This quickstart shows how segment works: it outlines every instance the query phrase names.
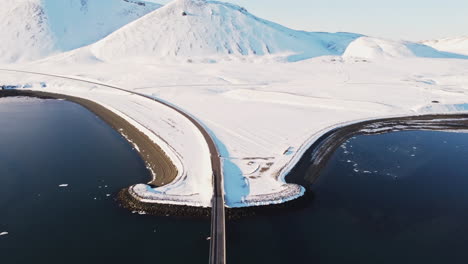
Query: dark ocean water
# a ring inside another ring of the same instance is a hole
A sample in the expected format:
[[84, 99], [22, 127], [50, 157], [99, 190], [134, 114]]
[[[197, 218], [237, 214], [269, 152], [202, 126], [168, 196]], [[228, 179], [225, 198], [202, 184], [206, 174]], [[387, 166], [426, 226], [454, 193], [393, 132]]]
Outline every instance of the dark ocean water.
[[468, 134], [437, 132], [412, 131], [369, 136], [359, 136], [351, 139], [336, 151], [316, 182], [309, 185], [315, 197], [307, 208], [286, 214], [263, 216], [232, 222], [227, 226], [229, 233], [228, 249], [229, 263], [389, 263], [468, 263]]
[[[71, 102], [51, 100], [26, 102], [22, 99], [15, 103], [6, 103], [0, 99], [0, 232], [9, 232], [4, 236], [0, 236], [0, 264], [43, 263], [206, 263], [208, 258], [210, 221], [180, 219], [139, 215], [120, 208], [114, 199], [118, 191], [133, 184], [148, 181], [150, 176], [138, 154], [121, 136], [94, 115], [82, 107]], [[58, 187], [66, 183], [69, 187]]]
[[[120, 208], [113, 198], [120, 189], [133, 184], [147, 181], [150, 177], [136, 151], [117, 133], [90, 112], [76, 104], [54, 100], [5, 103], [0, 98], [0, 232], [10, 233], [0, 237], [0, 264], [47, 263], [208, 263], [210, 220], [183, 219], [137, 215]], [[468, 239], [468, 134], [455, 133], [412, 131], [370, 136], [358, 136], [351, 139], [335, 152], [316, 182], [307, 186], [315, 196], [306, 208], [285, 213], [252, 217], [228, 222], [228, 263], [466, 263]]]

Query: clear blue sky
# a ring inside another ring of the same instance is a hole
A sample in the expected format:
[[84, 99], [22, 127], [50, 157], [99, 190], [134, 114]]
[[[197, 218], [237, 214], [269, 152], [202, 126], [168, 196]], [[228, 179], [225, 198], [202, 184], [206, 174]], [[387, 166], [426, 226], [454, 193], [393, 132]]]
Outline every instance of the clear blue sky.
[[[223, 2], [231, 2], [242, 6], [255, 15], [295, 29], [311, 31], [328, 31], [332, 32], [341, 31], [355, 32], [373, 36], [395, 39], [420, 40], [448, 37], [464, 36], [468, 35], [468, 0], [280, 0], [232, 0]], [[170, 0], [148, 0], [163, 4], [170, 2]]]

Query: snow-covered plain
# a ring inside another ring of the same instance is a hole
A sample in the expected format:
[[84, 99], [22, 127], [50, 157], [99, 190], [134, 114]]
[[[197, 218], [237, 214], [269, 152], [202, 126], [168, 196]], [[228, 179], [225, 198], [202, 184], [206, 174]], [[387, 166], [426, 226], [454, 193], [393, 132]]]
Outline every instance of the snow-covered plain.
[[[109, 84], [155, 97], [173, 104], [194, 116], [209, 130], [215, 140], [223, 162], [227, 206], [238, 207], [279, 203], [301, 196], [304, 190], [299, 186], [285, 183], [285, 177], [311, 144], [330, 129], [358, 121], [383, 117], [468, 111], [468, 61], [466, 56], [437, 50], [421, 44], [385, 40], [346, 33], [310, 33], [291, 30], [253, 16], [243, 9], [224, 3], [187, 0], [178, 0], [126, 26], [93, 45], [38, 61], [13, 65], [6, 65], [2, 68], [50, 73]], [[87, 98], [103, 105], [124, 117], [147, 134], [163, 148], [179, 169], [180, 174], [175, 182], [164, 187], [153, 189], [145, 185], [137, 185], [132, 189], [152, 202], [209, 206], [212, 190], [208, 147], [195, 127], [178, 113], [150, 100], [99, 85], [47, 76], [0, 71], [0, 80], [8, 84], [29, 84], [30, 89], [62, 93]], [[167, 34], [165, 40], [160, 39], [162, 34]]]

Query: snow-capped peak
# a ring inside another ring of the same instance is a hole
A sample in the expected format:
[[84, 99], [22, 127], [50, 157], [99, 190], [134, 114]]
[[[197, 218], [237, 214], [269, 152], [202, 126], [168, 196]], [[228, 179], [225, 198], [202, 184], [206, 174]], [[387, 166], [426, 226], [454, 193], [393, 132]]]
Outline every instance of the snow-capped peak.
[[150, 14], [120, 29], [92, 46], [91, 50], [94, 56], [102, 60], [109, 60], [135, 58], [154, 59], [169, 58], [187, 60], [214, 60], [226, 58], [230, 59], [248, 56], [252, 57], [265, 56], [285, 58], [292, 61], [324, 55], [336, 54], [342, 51], [347, 44], [359, 35], [353, 34], [338, 34], [310, 33], [293, 30], [259, 18], [247, 12], [244, 8], [231, 4], [216, 1], [194, 0], [176, 0]]
[[27, 61], [41, 58], [57, 52], [67, 51], [91, 44], [108, 35], [117, 29], [130, 22], [160, 7], [160, 5], [137, 0], [51, 0], [2, 0], [0, 11], [0, 31], [2, 38], [0, 45], [0, 63], [6, 63]]

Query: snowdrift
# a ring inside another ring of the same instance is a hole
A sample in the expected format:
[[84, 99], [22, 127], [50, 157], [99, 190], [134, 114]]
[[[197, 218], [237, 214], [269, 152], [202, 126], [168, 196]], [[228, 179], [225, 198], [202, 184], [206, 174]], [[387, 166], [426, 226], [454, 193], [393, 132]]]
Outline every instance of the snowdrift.
[[323, 55], [341, 55], [349, 43], [361, 35], [346, 33], [312, 33], [293, 30], [259, 18], [251, 14], [242, 7], [222, 2], [199, 0], [176, 0], [150, 14], [122, 28], [90, 47], [92, 55], [104, 61], [119, 59], [140, 58], [149, 59], [173, 58], [187, 61], [194, 60], [211, 61], [223, 58], [238, 58], [267, 56], [284, 58], [289, 61], [295, 61]]
[[437, 40], [425, 41], [421, 42], [426, 45], [430, 46], [436, 49], [447, 52], [460, 53], [458, 54], [468, 55], [468, 36], [463, 37], [453, 38], [448, 38]]
[[351, 43], [347, 48], [343, 55], [344, 58], [358, 58], [371, 60], [376, 59], [403, 58], [419, 57], [430, 58], [449, 58], [468, 59], [468, 56], [452, 53], [440, 51], [428, 46], [421, 44], [403, 41], [395, 41], [369, 37], [360, 37]]
[[22, 62], [41, 58], [62, 51], [67, 51], [91, 44], [108, 35], [117, 29], [130, 22], [160, 7], [161, 5], [133, 0], [2, 0], [0, 11], [0, 30], [2, 37], [0, 44], [0, 63]]

